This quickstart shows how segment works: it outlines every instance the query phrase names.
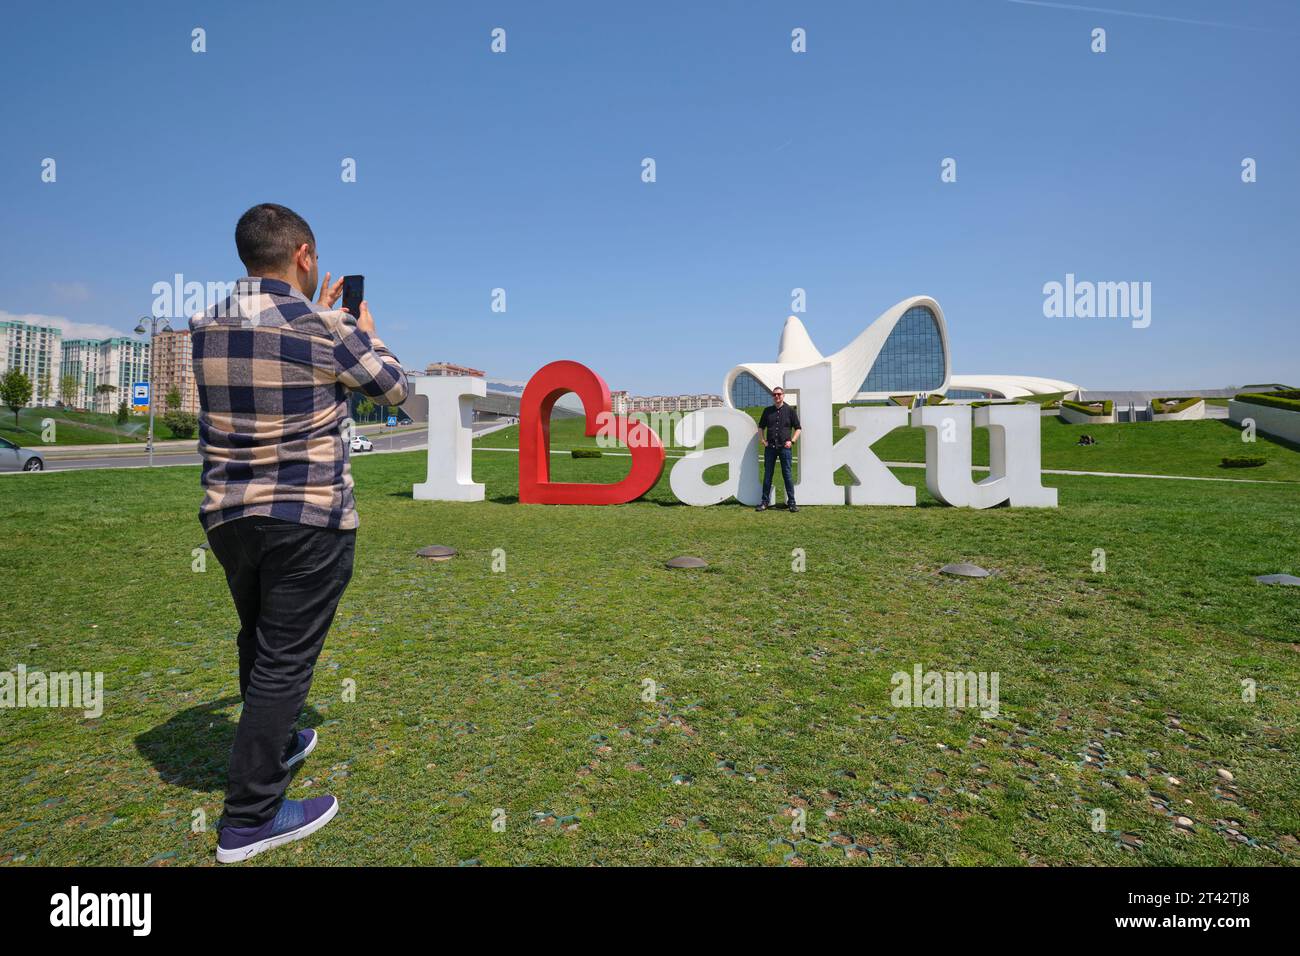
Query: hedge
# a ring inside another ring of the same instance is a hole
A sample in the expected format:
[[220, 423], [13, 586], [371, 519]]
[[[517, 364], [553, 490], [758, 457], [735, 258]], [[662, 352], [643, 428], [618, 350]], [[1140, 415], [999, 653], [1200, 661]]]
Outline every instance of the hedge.
[[1300, 411], [1300, 390], [1282, 390], [1271, 393], [1246, 393], [1235, 395], [1235, 401], [1279, 408], [1291, 411]]
[[1107, 416], [1113, 414], [1113, 400], [1107, 400], [1101, 403], [1101, 408], [1099, 409], [1092, 404], [1085, 404], [1064, 400], [1060, 403], [1062, 408], [1068, 408], [1092, 416]]
[[1193, 397], [1189, 398], [1170, 398], [1152, 399], [1151, 403], [1153, 414], [1169, 414], [1176, 413], [1191, 407], [1198, 402], [1204, 401], [1202, 398]]
[[575, 459], [598, 458], [602, 458], [602, 450], [586, 448], [584, 449], [575, 449], [571, 450], [571, 457]]
[[1228, 456], [1221, 459], [1221, 466], [1227, 468], [1244, 468], [1264, 466], [1268, 460], [1262, 457], [1244, 456]]

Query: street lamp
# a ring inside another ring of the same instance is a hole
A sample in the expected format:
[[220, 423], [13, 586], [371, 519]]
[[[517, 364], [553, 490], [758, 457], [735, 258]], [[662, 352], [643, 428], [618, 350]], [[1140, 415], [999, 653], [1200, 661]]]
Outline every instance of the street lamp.
[[135, 334], [141, 335], [148, 331], [150, 337], [149, 372], [147, 380], [149, 391], [149, 424], [147, 442], [149, 457], [149, 467], [153, 467], [154, 441], [154, 425], [156, 397], [154, 393], [154, 368], [155, 360], [154, 337], [159, 330], [170, 330], [168, 318], [163, 317], [143, 316], [135, 330]]

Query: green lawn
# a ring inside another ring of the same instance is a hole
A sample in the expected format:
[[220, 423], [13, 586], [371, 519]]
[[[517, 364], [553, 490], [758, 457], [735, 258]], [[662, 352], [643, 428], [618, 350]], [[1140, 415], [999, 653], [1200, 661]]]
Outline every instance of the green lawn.
[[[796, 515], [730, 506], [696, 509], [674, 504], [664, 479], [644, 502], [608, 508], [515, 505], [517, 456], [480, 451], [474, 463], [489, 500], [473, 504], [413, 502], [410, 485], [423, 477], [423, 452], [361, 457], [354, 464], [362, 523], [355, 574], [319, 663], [305, 721], [320, 728], [321, 744], [294, 778], [291, 796], [335, 792], [343, 811], [319, 836], [261, 856], [248, 865], [417, 863], [554, 864], [728, 863], [1274, 865], [1299, 861], [1300, 589], [1262, 587], [1250, 579], [1265, 572], [1300, 573], [1300, 487], [1060, 476], [1060, 509], [966, 511], [938, 507], [921, 487], [918, 508], [806, 508]], [[105, 672], [108, 707], [98, 721], [56, 710], [0, 710], [0, 862], [31, 864], [206, 864], [211, 861], [237, 702], [233, 611], [219, 566], [190, 570], [197, 544], [198, 467], [0, 477], [1, 667]], [[986, 721], [970, 710], [892, 708], [890, 675], [914, 666], [999, 673], [1002, 713]], [[571, 479], [616, 480], [627, 458], [556, 462]], [[996, 570], [994, 578], [962, 581], [936, 575], [941, 564], [962, 559]], [[666, 571], [660, 562], [683, 552], [710, 560], [707, 572]], [[461, 549], [451, 563], [427, 564], [412, 553], [433, 542]], [[791, 808], [807, 808], [807, 837], [792, 833]], [[1091, 810], [1106, 810], [1105, 833], [1090, 829]], [[205, 811], [209, 831], [191, 833], [194, 810]], [[1095, 548], [1107, 551], [1106, 572], [1091, 570]], [[489, 825], [495, 807], [507, 812], [504, 833]], [[343, 681], [356, 680], [356, 702], [342, 700]], [[794, 548], [807, 556], [803, 573], [790, 570]], [[655, 700], [642, 701], [643, 679], [657, 683]], [[1245, 679], [1258, 688], [1254, 703], [1241, 699]], [[495, 550], [505, 552], [505, 572], [491, 571]], [[899, 477], [919, 486], [922, 472], [903, 468]], [[1127, 426], [1098, 427], [1105, 443]], [[1132, 426], [1155, 435], [1176, 424]]]
[[[1241, 429], [1226, 420], [1210, 420], [1099, 425], [1071, 425], [1052, 415], [1042, 418], [1042, 467], [1049, 469], [1283, 481], [1300, 481], [1300, 450], [1260, 434], [1254, 443], [1243, 443]], [[908, 427], [892, 431], [873, 446], [877, 455], [886, 461], [923, 462], [925, 455], [924, 431]], [[552, 424], [552, 449], [595, 447], [598, 439], [584, 436], [582, 419], [555, 419]], [[476, 439], [478, 446], [517, 448], [517, 425]], [[971, 457], [975, 465], [988, 465], [988, 431], [974, 428]], [[1222, 457], [1244, 455], [1266, 457], [1266, 465], [1246, 470], [1222, 468]], [[722, 442], [722, 431], [713, 428], [706, 439], [709, 446]], [[1088, 433], [1098, 440], [1096, 445], [1079, 446], [1078, 438]], [[836, 440], [845, 433], [837, 427], [833, 430]], [[757, 418], [758, 408], [748, 411]]]
[[[1050, 469], [1206, 477], [1226, 477], [1281, 481], [1300, 481], [1300, 451], [1260, 434], [1253, 443], [1242, 442], [1240, 428], [1226, 420], [1130, 423], [1107, 425], [1071, 425], [1052, 415], [1042, 420], [1042, 466]], [[884, 460], [924, 461], [924, 435], [919, 429], [901, 429], [886, 436], [874, 448]], [[1224, 456], [1254, 455], [1268, 459], [1264, 466], [1247, 470], [1222, 468], [1221, 461]], [[988, 464], [988, 432], [983, 429], [974, 429], [973, 462], [978, 465]], [[1080, 446], [1077, 439], [1086, 433], [1098, 440], [1096, 445]]]
[[[134, 443], [142, 444], [146, 441], [148, 430], [148, 416], [131, 415], [125, 423], [118, 424], [115, 415], [47, 407], [20, 409], [16, 426], [13, 412], [0, 406], [0, 436], [25, 447], [45, 447], [66, 445]], [[154, 428], [156, 440], [169, 440], [174, 436], [163, 422], [161, 415], [156, 415]], [[46, 419], [54, 420], [53, 443], [43, 441]]]

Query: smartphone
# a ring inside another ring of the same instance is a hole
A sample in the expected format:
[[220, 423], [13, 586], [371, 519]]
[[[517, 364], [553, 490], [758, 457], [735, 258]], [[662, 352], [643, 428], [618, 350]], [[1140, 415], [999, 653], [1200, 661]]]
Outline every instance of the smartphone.
[[343, 277], [342, 307], [348, 311], [354, 319], [360, 319], [360, 307], [364, 297], [364, 275], [348, 275]]

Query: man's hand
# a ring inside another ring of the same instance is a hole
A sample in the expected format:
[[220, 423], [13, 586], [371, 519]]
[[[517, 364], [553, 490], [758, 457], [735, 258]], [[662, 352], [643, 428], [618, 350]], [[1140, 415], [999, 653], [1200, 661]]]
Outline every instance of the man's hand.
[[318, 304], [328, 309], [332, 309], [341, 295], [344, 281], [340, 277], [332, 287], [330, 283], [331, 274], [326, 272], [319, 291]]
[[360, 315], [357, 319], [357, 329], [371, 336], [375, 335], [375, 323], [369, 309], [366, 301], [362, 301], [360, 305]]
[[788, 449], [793, 447], [792, 446], [792, 442], [788, 440], [784, 443], [784, 447]]

